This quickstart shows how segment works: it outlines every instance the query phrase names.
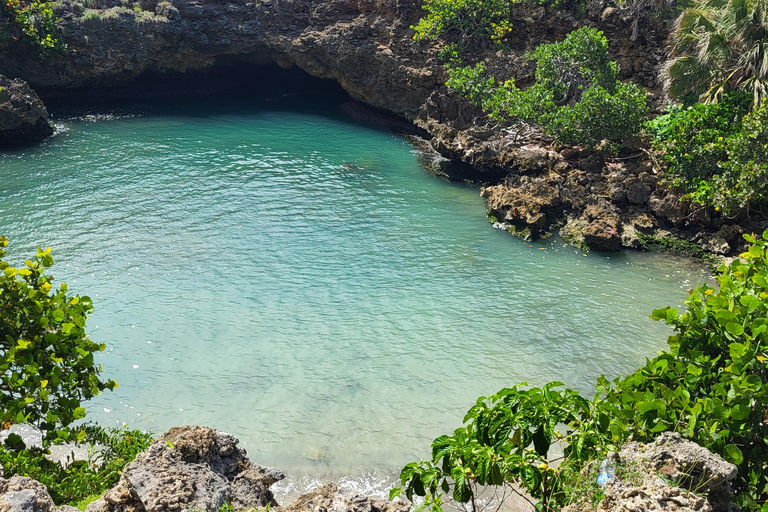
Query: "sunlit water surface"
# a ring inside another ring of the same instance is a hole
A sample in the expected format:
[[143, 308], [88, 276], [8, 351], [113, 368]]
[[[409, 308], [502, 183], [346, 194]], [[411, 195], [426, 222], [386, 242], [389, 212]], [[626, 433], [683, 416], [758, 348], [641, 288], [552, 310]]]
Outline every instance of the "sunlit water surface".
[[40, 244], [54, 248], [56, 277], [69, 283], [71, 292], [91, 295], [96, 309], [88, 323], [92, 338], [109, 346], [99, 361], [120, 386], [90, 402], [87, 417], [104, 425], [128, 425], [157, 432], [179, 424], [205, 424], [236, 434], [255, 461], [283, 469], [291, 476], [281, 491], [290, 495], [318, 480], [340, 479], [367, 491], [382, 491], [402, 464], [429, 455], [429, 442], [456, 427], [475, 398], [522, 380], [537, 385], [556, 378], [589, 394], [598, 375], [626, 373], [662, 347], [670, 331], [647, 317], [653, 308], [681, 302], [686, 290], [707, 276], [688, 260], [646, 253], [586, 254], [557, 240], [529, 245], [487, 224], [478, 188], [443, 182], [421, 170], [411, 146], [403, 138], [346, 120], [336, 104], [299, 104], [290, 98], [280, 103], [221, 99], [204, 106], [181, 102], [136, 108], [113, 117], [59, 117], [62, 133], [36, 148], [0, 153], [0, 233], [10, 238], [10, 259], [20, 263]]

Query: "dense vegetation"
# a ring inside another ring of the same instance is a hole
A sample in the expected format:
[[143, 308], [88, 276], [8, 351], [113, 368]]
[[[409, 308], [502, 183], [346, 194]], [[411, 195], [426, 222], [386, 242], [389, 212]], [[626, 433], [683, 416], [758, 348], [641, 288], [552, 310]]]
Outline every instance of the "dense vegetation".
[[[567, 35], [563, 41], [539, 46], [527, 56], [536, 62], [536, 83], [521, 90], [512, 79], [489, 75], [485, 60], [476, 61], [477, 56], [504, 50], [504, 42], [511, 30], [511, 14], [517, 3], [543, 3], [536, 0], [517, 2], [498, 0], [477, 0], [467, 1], [435, 0], [424, 3], [428, 14], [414, 27], [416, 40], [436, 41], [449, 76], [447, 85], [479, 107], [495, 122], [530, 125], [550, 136], [556, 143], [596, 148], [612, 155], [626, 140], [644, 137], [663, 165], [662, 182], [696, 204], [710, 206], [727, 214], [743, 212], [765, 216], [768, 199], [768, 175], [766, 169], [767, 134], [765, 101], [768, 94], [768, 8], [765, 0], [707, 0], [697, 1], [682, 11], [674, 29], [673, 58], [664, 72], [670, 94], [683, 103], [669, 106], [669, 113], [648, 122], [645, 94], [636, 84], [618, 82], [618, 67], [608, 57], [608, 43], [601, 32], [585, 26]], [[664, 2], [636, 2], [618, 5], [634, 15], [633, 37], [643, 9], [664, 6]], [[550, 7], [578, 9], [584, 5], [565, 2], [542, 2]]]
[[[718, 269], [718, 290], [703, 284], [692, 291], [683, 313], [669, 307], [654, 311], [651, 317], [671, 325], [676, 333], [668, 339], [669, 351], [660, 353], [631, 375], [610, 382], [602, 376], [598, 381], [596, 398], [589, 400], [555, 382], [532, 388], [522, 384], [479, 399], [466, 415], [462, 427], [433, 441], [431, 460], [408, 464], [401, 473], [402, 486], [392, 493], [426, 497], [426, 505], [439, 512], [446, 493], [458, 502], [475, 504], [478, 486], [516, 484], [539, 500], [542, 510], [554, 510], [581, 497], [582, 490], [574, 484], [607, 450], [615, 450], [629, 439], [650, 443], [660, 432], [675, 431], [722, 456], [740, 468], [734, 487], [739, 505], [748, 510], [768, 510], [768, 443], [768, 366], [768, 229], [761, 240], [745, 235], [751, 246], [743, 258]], [[567, 444], [559, 466], [548, 456], [552, 442], [563, 439]], [[566, 432], [559, 432], [558, 425], [567, 425]], [[590, 498], [600, 499], [599, 491]]]
[[86, 425], [80, 430], [83, 434], [82, 442], [86, 446], [94, 445], [102, 447], [100, 452], [94, 454], [93, 460], [77, 461], [65, 468], [57, 462], [47, 459], [44, 453], [38, 450], [17, 449], [8, 446], [0, 447], [0, 464], [7, 479], [16, 474], [31, 477], [46, 485], [51, 496], [57, 504], [68, 504], [82, 508], [89, 502], [97, 498], [117, 483], [126, 464], [134, 460], [137, 454], [146, 449], [152, 441], [152, 435], [137, 430], [121, 429], [106, 430], [94, 425]]
[[618, 66], [608, 58], [608, 41], [598, 30], [584, 27], [567, 35], [563, 41], [539, 46], [530, 56], [536, 61], [536, 84], [524, 90], [519, 89], [512, 80], [507, 80], [497, 87], [495, 77], [486, 77], [484, 61], [472, 66], [449, 66], [448, 86], [468, 98], [495, 119], [537, 124], [557, 141], [566, 144], [581, 144], [593, 148], [600, 146], [613, 153], [625, 139], [638, 133], [648, 109], [644, 92], [634, 84], [617, 81]]

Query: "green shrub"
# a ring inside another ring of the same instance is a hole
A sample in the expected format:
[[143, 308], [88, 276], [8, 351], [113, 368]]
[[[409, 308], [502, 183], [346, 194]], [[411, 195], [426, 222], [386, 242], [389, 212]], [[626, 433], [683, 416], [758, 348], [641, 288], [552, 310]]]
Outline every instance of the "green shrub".
[[411, 27], [415, 32], [414, 38], [418, 41], [433, 40], [441, 37], [446, 39], [450, 44], [450, 49], [456, 51], [465, 51], [470, 45], [481, 46], [489, 41], [498, 42], [507, 34], [511, 27], [509, 21], [511, 0], [425, 0], [422, 8], [427, 11], [428, 15], [421, 19], [416, 25]]
[[751, 510], [768, 498], [768, 425], [765, 421], [768, 414], [768, 279], [768, 229], [760, 240], [745, 236], [752, 245], [742, 256], [746, 262], [738, 260], [718, 270], [718, 290], [705, 285], [697, 287], [686, 301], [686, 311], [682, 314], [669, 307], [653, 311], [652, 319], [666, 321], [677, 333], [669, 338], [670, 353], [662, 353], [632, 375], [615, 381], [612, 387], [603, 379], [600, 383], [607, 392], [606, 408], [613, 417], [609, 429], [614, 440], [621, 440], [631, 434], [637, 441], [650, 440], [659, 432], [670, 430], [678, 432], [739, 466], [739, 474], [734, 486], [740, 505]]
[[99, 443], [106, 448], [100, 460], [101, 465], [97, 467], [87, 461], [78, 462], [65, 469], [56, 462], [49, 461], [42, 453], [25, 450], [15, 451], [0, 446], [0, 461], [6, 478], [16, 474], [32, 478], [45, 484], [57, 505], [70, 504], [79, 508], [98, 497], [117, 483], [125, 465], [135, 459], [136, 455], [147, 448], [152, 440], [152, 435], [136, 430], [121, 429], [105, 430], [95, 425], [86, 425], [83, 429], [85, 436], [84, 443]]
[[[460, 503], [471, 503], [473, 511], [477, 509], [478, 486], [516, 484], [539, 501], [537, 508], [544, 511], [558, 510], [565, 502], [565, 486], [568, 482], [561, 476], [574, 474], [573, 468], [597, 456], [605, 440], [599, 430], [599, 422], [608, 422], [595, 409], [595, 402], [590, 402], [571, 389], [557, 390], [563, 383], [551, 382], [540, 388], [522, 388], [518, 386], [502, 390], [491, 397], [480, 397], [464, 418], [464, 426], [456, 429], [451, 436], [440, 436], [432, 442], [432, 460], [406, 464], [400, 475], [402, 487], [391, 490], [391, 498], [402, 493], [412, 500], [414, 495], [425, 497], [425, 507], [438, 512], [442, 510], [443, 496], [447, 494]], [[559, 464], [547, 457], [551, 445], [560, 439], [567, 442], [562, 459]], [[573, 429], [566, 435], [561, 434], [556, 428], [563, 423]]]
[[595, 85], [602, 87], [612, 94], [615, 90], [619, 69], [618, 65], [610, 60], [608, 52], [608, 41], [600, 31], [589, 27], [583, 27], [568, 34], [564, 40], [549, 44], [542, 44], [529, 56], [536, 61], [536, 82], [552, 93], [553, 101], [561, 104], [579, 100], [583, 91]]
[[85, 321], [93, 309], [89, 296], [68, 296], [65, 282], [56, 289], [52, 287], [53, 277], [44, 273], [54, 262], [50, 250], [39, 249], [33, 259], [26, 261], [25, 266], [17, 269], [4, 260], [7, 239], [0, 236], [0, 373], [0, 421], [4, 424], [29, 422], [44, 431], [46, 442], [59, 438], [68, 439], [70, 434], [64, 427], [86, 415], [81, 403], [105, 389], [115, 389], [116, 383], [111, 380], [105, 382], [98, 379], [101, 368], [94, 363], [94, 353], [105, 349], [105, 345], [92, 342], [85, 332]]
[[669, 186], [681, 190], [691, 199], [701, 204], [711, 205], [726, 212], [743, 207], [757, 207], [768, 200], [768, 159], [765, 155], [768, 148], [768, 106], [762, 105], [747, 115], [750, 100], [747, 96], [734, 94], [725, 97], [719, 104], [699, 104], [685, 108], [677, 106], [670, 108], [670, 112], [645, 124], [645, 129], [652, 145], [667, 165], [664, 180]]
[[539, 46], [531, 55], [537, 61], [536, 84], [523, 91], [510, 79], [498, 85], [494, 77], [487, 77], [484, 61], [472, 66], [456, 67], [449, 69], [448, 87], [469, 99], [496, 120], [514, 120], [538, 124], [559, 143], [583, 145], [594, 149], [605, 143], [604, 149], [613, 153], [625, 139], [640, 133], [644, 117], [648, 111], [645, 93], [633, 83], [624, 84], [617, 81], [618, 66], [609, 59], [607, 40], [600, 31], [586, 27], [570, 33], [562, 42]]

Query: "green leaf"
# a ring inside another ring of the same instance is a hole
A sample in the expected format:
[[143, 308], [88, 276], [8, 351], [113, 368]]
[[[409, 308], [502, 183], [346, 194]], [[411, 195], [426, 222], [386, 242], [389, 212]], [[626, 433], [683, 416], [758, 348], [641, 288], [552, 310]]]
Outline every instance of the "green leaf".
[[744, 458], [742, 452], [735, 444], [729, 444], [724, 447], [724, 452], [727, 459], [734, 464], [739, 465], [743, 462]]

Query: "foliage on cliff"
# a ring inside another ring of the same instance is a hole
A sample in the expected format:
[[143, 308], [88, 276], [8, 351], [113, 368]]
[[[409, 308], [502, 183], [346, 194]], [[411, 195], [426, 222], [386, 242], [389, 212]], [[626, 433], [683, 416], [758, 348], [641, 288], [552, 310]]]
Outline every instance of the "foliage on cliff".
[[722, 98], [719, 103], [693, 105], [688, 107], [672, 106], [667, 114], [656, 118], [645, 125], [652, 146], [658, 153], [667, 166], [664, 180], [667, 185], [682, 191], [691, 199], [700, 204], [711, 205], [727, 213], [744, 208], [758, 208], [768, 200], [768, 161], [766, 154], [768, 147], [768, 105], [763, 104], [752, 112], [747, 114], [751, 98], [744, 95], [733, 93]]
[[582, 145], [593, 148], [601, 146], [612, 152], [627, 138], [639, 133], [648, 109], [644, 92], [633, 83], [622, 83], [617, 80], [618, 66], [608, 57], [608, 42], [601, 32], [586, 26], [565, 36], [564, 41], [541, 45], [530, 55], [536, 62], [536, 84], [524, 90], [518, 88], [512, 79], [498, 85], [495, 78], [486, 76], [484, 61], [472, 66], [449, 66], [448, 86], [479, 106], [494, 119], [538, 124], [548, 134], [561, 143]]
[[17, 0], [0, 0], [0, 44], [4, 40], [20, 41], [30, 44], [38, 49], [42, 57], [49, 58], [67, 50], [66, 44], [57, 37], [58, 18], [53, 11], [53, 2]]
[[94, 353], [104, 350], [105, 345], [93, 342], [85, 332], [86, 319], [93, 309], [91, 300], [88, 296], [68, 295], [66, 283], [61, 283], [57, 289], [53, 287], [53, 277], [45, 273], [54, 263], [50, 249], [38, 249], [37, 254], [22, 267], [16, 268], [4, 261], [7, 239], [0, 236], [0, 421], [3, 425], [28, 422], [34, 424], [44, 432], [47, 441], [70, 438], [70, 432], [63, 428], [86, 415], [81, 403], [107, 389], [114, 389], [117, 384], [111, 380], [103, 381], [98, 378], [102, 368], [94, 364]]
[[[738, 503], [747, 510], [764, 510], [768, 495], [768, 423], [768, 310], [768, 229], [760, 239], [745, 235], [751, 246], [741, 259], [718, 268], [718, 289], [703, 285], [692, 291], [683, 313], [669, 307], [653, 311], [652, 318], [666, 322], [676, 330], [669, 340], [669, 351], [660, 353], [631, 375], [609, 382], [602, 376], [598, 382], [598, 394], [591, 402], [570, 389], [558, 390], [562, 383], [554, 382], [539, 388], [526, 388], [522, 385], [500, 391], [496, 395], [480, 398], [464, 419], [464, 425], [449, 436], [440, 436], [432, 443], [432, 459], [406, 465], [401, 474], [402, 487], [392, 493], [425, 496], [427, 507], [440, 511], [446, 493], [457, 501], [474, 505], [479, 485], [518, 485], [539, 500], [542, 510], [555, 510], [569, 501], [570, 481], [591, 461], [607, 450], [617, 448], [631, 437], [636, 441], [650, 442], [662, 431], [676, 431], [736, 464], [740, 470], [734, 486]], [[547, 454], [552, 441], [562, 438], [568, 444], [557, 468]], [[568, 426], [563, 434], [556, 429], [563, 424]]]

